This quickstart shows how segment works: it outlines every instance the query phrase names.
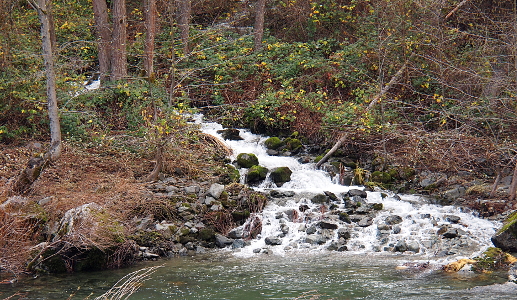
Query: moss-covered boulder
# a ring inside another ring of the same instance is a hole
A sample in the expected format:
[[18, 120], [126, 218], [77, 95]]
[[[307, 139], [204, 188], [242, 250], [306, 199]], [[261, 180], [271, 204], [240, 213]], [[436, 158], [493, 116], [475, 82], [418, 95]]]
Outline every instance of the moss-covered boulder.
[[502, 228], [498, 230], [494, 236], [493, 235], [491, 239], [494, 246], [499, 248], [504, 251], [509, 252], [517, 252], [517, 210], [507, 217], [503, 224]]
[[255, 165], [249, 169], [247, 174], [246, 177], [246, 182], [250, 184], [259, 182], [265, 179], [269, 170], [266, 168], [261, 166]]
[[288, 138], [284, 140], [284, 141], [286, 145], [286, 148], [292, 152], [292, 153], [296, 153], [300, 151], [302, 148], [302, 144], [300, 140], [295, 138]]
[[280, 167], [272, 170], [271, 175], [270, 175], [273, 182], [279, 187], [280, 187], [286, 182], [290, 181], [292, 172], [288, 167]]
[[380, 171], [375, 171], [371, 173], [371, 181], [381, 183], [389, 183], [393, 181], [393, 179], [391, 175], [389, 173]]
[[284, 144], [284, 143], [280, 138], [276, 137], [270, 137], [264, 142], [266, 147], [269, 149], [274, 150], [276, 150], [285, 145]]
[[259, 163], [258, 159], [256, 155], [252, 153], [240, 153], [237, 157], [237, 163], [240, 167], [245, 168], [250, 168], [255, 165], [258, 165]]

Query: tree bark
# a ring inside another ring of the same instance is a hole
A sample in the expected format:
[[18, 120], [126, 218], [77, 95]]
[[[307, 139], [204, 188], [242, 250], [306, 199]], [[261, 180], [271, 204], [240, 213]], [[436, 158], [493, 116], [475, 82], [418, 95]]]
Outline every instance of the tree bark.
[[183, 54], [186, 56], [190, 52], [189, 41], [189, 35], [191, 12], [191, 0], [180, 0], [180, 10], [179, 25], [181, 37], [183, 48]]
[[254, 29], [254, 51], [258, 51], [261, 50], [262, 46], [262, 42], [264, 30], [265, 8], [266, 0], [257, 0], [256, 7], [256, 11]]
[[144, 55], [144, 67], [145, 73], [147, 77], [150, 81], [154, 81], [154, 56], [155, 40], [155, 36], [157, 31], [156, 18], [157, 13], [156, 8], [156, 0], [145, 0], [145, 21], [146, 33]]
[[340, 138], [327, 154], [316, 164], [316, 168], [319, 169], [322, 164], [327, 161], [330, 156], [337, 150], [341, 147], [341, 146], [346, 140], [348, 136], [345, 134]]
[[42, 51], [44, 62], [46, 76], [47, 96], [48, 113], [50, 124], [51, 145], [48, 151], [41, 157], [31, 158], [26, 167], [18, 177], [11, 187], [11, 191], [15, 193], [23, 193], [27, 191], [38, 178], [48, 162], [57, 161], [61, 154], [62, 142], [56, 91], [56, 83], [54, 65], [54, 60], [52, 46], [51, 25], [47, 0], [38, 0], [34, 2], [30, 2], [37, 11], [41, 25]]
[[127, 61], [126, 42], [127, 38], [126, 29], [127, 25], [126, 8], [126, 4], [125, 0], [113, 0], [113, 22], [112, 45], [112, 57], [111, 66], [112, 70], [110, 79], [113, 81], [119, 80], [127, 76]]
[[517, 161], [514, 170], [511, 184], [509, 190], [509, 201], [511, 201], [515, 200], [516, 196], [517, 188]]
[[37, 9], [41, 25], [42, 49], [45, 67], [46, 76], [47, 94], [48, 114], [50, 122], [51, 146], [48, 152], [49, 159], [52, 161], [56, 161], [60, 157], [61, 151], [61, 133], [56, 91], [56, 83], [52, 45], [50, 24], [48, 16], [47, 4], [47, 0], [37, 0]]
[[98, 53], [99, 67], [101, 85], [104, 81], [108, 81], [110, 77], [110, 58], [111, 32], [108, 15], [108, 11], [107, 4], [105, 0], [93, 0], [92, 4], [93, 8], [96, 33], [98, 40]]

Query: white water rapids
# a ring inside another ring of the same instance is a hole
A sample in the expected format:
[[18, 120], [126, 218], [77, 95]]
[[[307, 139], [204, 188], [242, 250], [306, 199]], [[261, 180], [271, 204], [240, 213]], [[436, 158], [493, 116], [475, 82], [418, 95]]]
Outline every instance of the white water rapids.
[[[334, 212], [333, 216], [328, 205], [316, 204], [310, 200], [313, 195], [328, 191], [333, 193], [341, 200], [350, 189], [363, 189], [363, 187], [339, 185], [337, 178], [331, 178], [327, 172], [315, 169], [313, 163], [301, 164], [296, 157], [269, 156], [264, 145], [266, 137], [253, 134], [246, 130], [240, 130], [240, 136], [244, 139], [239, 141], [224, 140], [217, 131], [224, 129], [220, 124], [200, 122], [203, 132], [217, 137], [233, 150], [232, 160], [240, 153], [252, 153], [257, 156], [260, 165], [270, 170], [276, 167], [288, 167], [292, 170], [291, 181], [278, 188], [269, 179], [254, 188], [266, 192], [273, 190], [284, 192], [286, 197], [272, 198], [259, 217], [262, 222], [262, 232], [251, 244], [236, 252], [237, 256], [248, 257], [264, 252], [281, 255], [294, 251], [321, 251], [335, 245], [343, 231], [348, 231], [350, 235], [346, 243], [346, 251], [362, 253], [393, 253], [396, 246], [402, 241], [410, 247], [410, 252], [399, 251], [409, 254], [422, 254], [426, 259], [441, 260], [449, 260], [464, 257], [473, 257], [492, 245], [490, 238], [498, 227], [498, 223], [479, 218], [472, 213], [455, 206], [442, 206], [431, 204], [423, 197], [418, 195], [398, 195], [385, 191], [367, 192], [366, 204], [382, 203], [383, 209], [373, 216], [371, 225], [361, 227], [341, 221]], [[460, 234], [457, 238], [443, 238], [442, 234], [437, 234], [438, 230], [443, 227], [456, 228]], [[314, 243], [311, 239], [311, 227], [326, 238], [324, 242]], [[322, 229], [318, 225], [323, 220], [339, 225], [337, 230]], [[387, 227], [386, 218], [395, 215], [401, 217], [401, 223]], [[344, 201], [335, 203], [333, 210], [345, 210]], [[266, 243], [267, 237], [280, 239], [281, 244]], [[460, 217], [460, 222], [450, 222], [449, 216]], [[241, 176], [246, 175], [247, 169], [241, 169]]]

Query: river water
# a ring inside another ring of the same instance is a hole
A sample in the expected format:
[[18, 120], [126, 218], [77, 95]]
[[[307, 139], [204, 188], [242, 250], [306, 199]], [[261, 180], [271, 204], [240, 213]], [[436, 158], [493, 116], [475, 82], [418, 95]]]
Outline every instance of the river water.
[[[140, 264], [126, 269], [91, 273], [56, 275], [25, 279], [10, 285], [0, 284], [0, 300], [18, 292], [25, 295], [25, 299], [92, 299], [106, 291], [123, 276], [145, 266], [162, 265], [130, 299], [358, 299], [510, 299], [517, 293], [515, 285], [506, 283], [507, 275], [503, 273], [477, 274], [467, 271], [450, 274], [441, 271], [441, 266], [456, 259], [475, 256], [491, 245], [490, 237], [501, 224], [477, 218], [474, 214], [456, 207], [434, 205], [418, 195], [398, 195], [382, 191], [368, 192], [366, 203], [383, 203], [384, 209], [373, 218], [371, 226], [361, 228], [343, 224], [338, 225], [352, 232], [347, 245], [349, 251], [341, 252], [325, 250], [331, 242], [316, 245], [304, 242], [308, 234], [298, 228], [311, 226], [311, 218], [318, 220], [326, 216], [324, 210], [317, 216], [318, 204], [311, 203], [309, 195], [329, 191], [341, 197], [351, 189], [363, 189], [359, 187], [341, 186], [324, 171], [315, 170], [313, 164], [300, 164], [295, 157], [268, 156], [262, 142], [267, 138], [242, 130], [243, 141], [225, 141], [234, 151], [233, 158], [240, 153], [255, 153], [261, 165], [270, 168], [288, 166], [293, 172], [291, 181], [278, 188], [268, 180], [255, 188], [264, 191], [274, 189], [281, 192], [293, 192], [297, 195], [270, 201], [259, 217], [263, 224], [262, 233], [246, 247], [234, 250], [226, 249], [191, 257], [182, 257]], [[437, 227], [442, 226], [450, 215], [460, 217], [461, 223], [449, 225], [463, 231], [462, 243], [450, 244], [436, 236]], [[403, 219], [396, 234], [380, 235], [378, 228], [387, 217], [395, 214]], [[282, 219], [282, 212], [297, 209], [304, 204], [311, 213], [310, 217], [297, 210], [305, 221]], [[418, 252], [393, 252], [393, 245], [401, 240], [418, 245]], [[202, 123], [202, 131], [218, 137], [221, 126], [214, 123]], [[267, 245], [264, 239], [269, 236], [282, 236], [282, 245], [275, 246]], [[287, 233], [278, 231], [283, 227], [289, 227]], [[247, 170], [242, 170], [243, 179]], [[436, 255], [444, 252], [448, 255]]]

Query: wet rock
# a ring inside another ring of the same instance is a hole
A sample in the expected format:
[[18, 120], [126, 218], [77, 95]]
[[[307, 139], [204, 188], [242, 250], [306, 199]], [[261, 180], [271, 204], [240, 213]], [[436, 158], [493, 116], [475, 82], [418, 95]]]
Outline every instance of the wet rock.
[[450, 227], [448, 227], [442, 235], [445, 238], [451, 239], [454, 238], [459, 237], [463, 234], [462, 233], [459, 229]]
[[348, 192], [348, 196], [352, 197], [354, 196], [358, 196], [362, 198], [367, 198], [367, 192], [362, 190], [356, 189], [350, 189]]
[[331, 229], [333, 230], [338, 228], [338, 225], [334, 223], [326, 221], [320, 221], [318, 224], [319, 227], [323, 229]]
[[335, 202], [339, 202], [341, 200], [333, 193], [328, 191], [324, 191], [324, 193], [330, 200]]
[[325, 237], [321, 236], [323, 235], [313, 234], [309, 234], [311, 235], [307, 235], [305, 239], [305, 242], [311, 244], [316, 244], [320, 245], [325, 243], [326, 241]]
[[313, 203], [320, 204], [325, 204], [330, 202], [329, 200], [331, 199], [324, 194], [317, 194], [311, 198], [311, 202]]
[[369, 207], [365, 205], [362, 205], [356, 209], [355, 212], [357, 214], [366, 215], [364, 214], [369, 214], [371, 210], [370, 207]]
[[271, 137], [267, 139], [266, 139], [264, 143], [267, 149], [274, 150], [276, 150], [285, 145], [285, 144], [280, 138], [276, 137]]
[[289, 233], [289, 226], [285, 225], [287, 224], [282, 224], [280, 228], [281, 231], [284, 236]]
[[345, 212], [339, 212], [339, 220], [340, 220], [344, 222], [349, 224], [351, 223], [351, 219], [349, 215]]
[[217, 133], [221, 134], [222, 138], [226, 140], [242, 140], [244, 139], [240, 136], [240, 132], [238, 129], [232, 128], [227, 128], [229, 129], [218, 130]]
[[401, 227], [397, 225], [398, 226], [394, 226], [393, 229], [393, 234], [399, 234], [401, 231]]
[[386, 216], [385, 222], [386, 224], [391, 225], [399, 224], [403, 221], [401, 217], [397, 215], [391, 215], [387, 217]]
[[515, 263], [511, 264], [508, 273], [508, 281], [515, 283], [517, 283], [517, 262], [513, 262]]
[[306, 233], [310, 235], [311, 234], [313, 234], [317, 232], [317, 228], [315, 226], [311, 226], [306, 229]]
[[445, 191], [442, 195], [443, 197], [444, 198], [451, 201], [461, 197], [465, 196], [466, 192], [466, 188], [464, 187], [459, 187]]
[[246, 182], [250, 184], [259, 182], [266, 179], [268, 171], [270, 171], [266, 168], [261, 166], [256, 165], [251, 167], [246, 175]]
[[224, 248], [233, 244], [233, 239], [230, 239], [220, 234], [216, 234], [215, 237], [215, 244], [220, 248]]
[[273, 190], [270, 192], [270, 196], [274, 198], [279, 198], [292, 197], [296, 194], [295, 193], [294, 191], [281, 191]]
[[304, 205], [300, 205], [299, 208], [299, 210], [300, 212], [304, 212], [310, 209], [308, 205], [302, 204]]
[[394, 249], [397, 252], [403, 252], [408, 251], [408, 247], [405, 240], [400, 240], [395, 244]]
[[288, 217], [289, 221], [293, 222], [294, 221], [298, 220], [299, 216], [298, 211], [294, 209], [290, 209], [285, 211], [284, 210], [284, 214]]
[[259, 165], [258, 159], [256, 155], [252, 153], [240, 153], [237, 157], [237, 163], [240, 167], [245, 168], [250, 168], [255, 165]]
[[416, 241], [408, 241], [410, 242], [406, 242], [407, 250], [410, 251], [417, 253], [419, 252], [420, 248], [420, 246], [418, 242]]
[[241, 239], [236, 239], [238, 240], [234, 240], [231, 246], [232, 249], [237, 249], [244, 248], [246, 245], [245, 241]]
[[494, 246], [508, 252], [517, 252], [517, 211], [510, 214], [504, 222], [502, 228], [497, 231], [496, 234], [491, 237], [492, 243], [493, 241]]
[[266, 245], [280, 245], [282, 244], [282, 240], [280, 238], [276, 237], [266, 237], [265, 240]]
[[338, 229], [337, 233], [339, 238], [343, 238], [345, 240], [349, 239], [351, 236], [351, 235], [350, 231], [344, 228], [339, 228], [341, 229]]
[[243, 237], [243, 228], [240, 227], [232, 229], [228, 234], [228, 237], [234, 239], [242, 239]]
[[453, 224], [457, 224], [462, 219], [458, 216], [452, 215], [447, 215], [446, 217], [445, 215], [445, 220]]
[[367, 227], [373, 224], [373, 218], [366, 216], [367, 217], [363, 217], [358, 223], [357, 221], [357, 226], [362, 227]]
[[391, 227], [389, 225], [385, 224], [378, 224], [377, 227], [377, 229], [383, 231], [381, 230], [386, 231], [391, 230]]
[[279, 187], [281, 186], [286, 182], [290, 181], [292, 172], [288, 167], [280, 167], [278, 168], [274, 168], [271, 172], [270, 176], [272, 181]]
[[384, 203], [375, 203], [371, 204], [371, 207], [373, 210], [380, 211], [384, 209], [383, 204]]

